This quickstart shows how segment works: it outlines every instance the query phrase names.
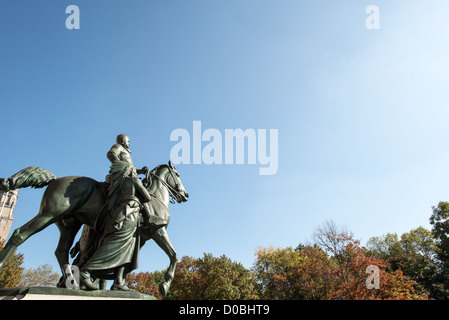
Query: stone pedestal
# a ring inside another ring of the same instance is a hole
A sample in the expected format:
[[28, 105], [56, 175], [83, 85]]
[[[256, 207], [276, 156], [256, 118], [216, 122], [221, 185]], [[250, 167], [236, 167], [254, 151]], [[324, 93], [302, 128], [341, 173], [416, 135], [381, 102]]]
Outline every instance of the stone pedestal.
[[0, 300], [157, 300], [153, 296], [131, 291], [122, 291], [104, 290], [88, 291], [73, 289], [42, 287], [28, 287], [24, 288], [14, 288], [0, 289]]

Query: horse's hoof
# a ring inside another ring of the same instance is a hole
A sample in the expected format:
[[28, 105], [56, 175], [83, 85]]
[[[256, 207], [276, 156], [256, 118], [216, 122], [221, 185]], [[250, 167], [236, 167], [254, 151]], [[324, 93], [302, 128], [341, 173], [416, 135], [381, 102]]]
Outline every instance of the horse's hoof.
[[58, 282], [56, 286], [58, 288], [66, 288], [65, 280], [64, 277], [61, 277]]
[[164, 282], [159, 285], [159, 293], [165, 298], [167, 294], [169, 289], [169, 285], [165, 282]]

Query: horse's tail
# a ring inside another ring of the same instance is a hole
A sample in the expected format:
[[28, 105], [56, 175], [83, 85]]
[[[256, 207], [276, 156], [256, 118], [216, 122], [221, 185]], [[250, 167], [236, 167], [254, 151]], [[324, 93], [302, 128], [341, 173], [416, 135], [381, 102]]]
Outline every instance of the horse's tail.
[[7, 191], [16, 189], [29, 187], [36, 188], [42, 188], [48, 185], [53, 180], [57, 179], [57, 176], [50, 172], [44, 169], [37, 167], [28, 167], [18, 172], [9, 178], [0, 178], [0, 190]]

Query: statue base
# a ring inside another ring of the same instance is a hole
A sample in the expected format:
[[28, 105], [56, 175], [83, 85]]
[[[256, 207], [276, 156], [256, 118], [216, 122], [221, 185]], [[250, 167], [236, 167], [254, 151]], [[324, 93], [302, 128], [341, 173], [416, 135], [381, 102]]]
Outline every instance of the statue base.
[[26, 287], [24, 288], [10, 288], [0, 289], [0, 300], [157, 300], [154, 296], [142, 294], [134, 291], [97, 290], [93, 291], [89, 291], [73, 289], [46, 287]]

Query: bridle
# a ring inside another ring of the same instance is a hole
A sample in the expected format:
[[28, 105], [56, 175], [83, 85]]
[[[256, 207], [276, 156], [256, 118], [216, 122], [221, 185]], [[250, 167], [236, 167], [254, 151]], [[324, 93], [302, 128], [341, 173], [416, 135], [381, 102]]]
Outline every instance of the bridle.
[[159, 176], [154, 173], [148, 172], [147, 176], [149, 174], [154, 177], [158, 179], [167, 189], [169, 193], [170, 197], [170, 203], [174, 204], [178, 198], [181, 192], [179, 191], [179, 187], [180, 185], [175, 178], [171, 167], [167, 166], [169, 172], [168, 172], [171, 176], [175, 184], [175, 188], [172, 187]]

